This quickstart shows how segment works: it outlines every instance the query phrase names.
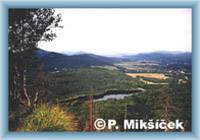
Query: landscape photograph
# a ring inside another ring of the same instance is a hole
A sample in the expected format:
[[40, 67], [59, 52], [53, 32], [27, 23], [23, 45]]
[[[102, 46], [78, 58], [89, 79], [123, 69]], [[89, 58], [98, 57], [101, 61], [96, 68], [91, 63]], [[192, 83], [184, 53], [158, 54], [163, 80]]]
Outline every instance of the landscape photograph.
[[[192, 10], [189, 8], [124, 8], [89, 8], [39, 8], [37, 9], [9, 9], [8, 14], [8, 31], [9, 87], [9, 110], [8, 119], [9, 131], [24, 132], [91, 132], [183, 132], [192, 131], [191, 121], [192, 115], [192, 17]], [[167, 127], [162, 129], [157, 129], [156, 126], [148, 129], [134, 129], [125, 129], [125, 120], [141, 120], [147, 122], [160, 121], [167, 124], [173, 122], [180, 121], [182, 126], [180, 129], [172, 129], [171, 125], [167, 125]], [[100, 119], [107, 123], [102, 128], [101, 123], [95, 123]], [[116, 122], [115, 127], [113, 123], [108, 122]]]

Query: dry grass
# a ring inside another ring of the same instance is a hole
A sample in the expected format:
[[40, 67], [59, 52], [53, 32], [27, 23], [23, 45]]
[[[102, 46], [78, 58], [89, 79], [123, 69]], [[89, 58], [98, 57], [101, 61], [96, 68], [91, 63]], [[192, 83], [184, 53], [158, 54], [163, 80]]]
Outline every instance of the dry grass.
[[66, 111], [65, 111], [58, 106], [40, 105], [40, 106], [34, 109], [32, 113], [27, 117], [24, 119], [24, 123], [22, 125], [17, 131], [76, 131], [78, 127], [78, 123], [74, 115]]
[[126, 73], [127, 75], [135, 78], [139, 76], [140, 77], [153, 78], [157, 79], [164, 80], [168, 78], [170, 78], [164, 75], [165, 74], [155, 73]]

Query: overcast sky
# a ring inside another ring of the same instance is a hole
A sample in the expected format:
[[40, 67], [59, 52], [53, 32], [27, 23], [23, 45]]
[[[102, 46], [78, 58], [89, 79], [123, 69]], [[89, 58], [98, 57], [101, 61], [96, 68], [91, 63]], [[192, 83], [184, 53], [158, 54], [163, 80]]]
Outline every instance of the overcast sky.
[[164, 51], [191, 51], [192, 46], [191, 41], [192, 36], [191, 29], [192, 26], [191, 19], [192, 12], [191, 9], [83, 9], [75, 9], [56, 9], [56, 13], [61, 13], [63, 22], [62, 20], [61, 25], [65, 26], [63, 29], [59, 29], [53, 30], [57, 33], [57, 38], [51, 42], [41, 42], [38, 44], [40, 48], [50, 51], [59, 52], [83, 52], [92, 53], [100, 55], [108, 55], [112, 56], [124, 54], [135, 54], [143, 52]]

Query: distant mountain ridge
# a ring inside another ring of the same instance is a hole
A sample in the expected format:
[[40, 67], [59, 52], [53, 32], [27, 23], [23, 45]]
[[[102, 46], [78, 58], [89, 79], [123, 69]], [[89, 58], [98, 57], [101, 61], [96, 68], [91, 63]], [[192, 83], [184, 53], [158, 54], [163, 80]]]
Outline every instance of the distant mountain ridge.
[[49, 52], [39, 49], [35, 51], [36, 56], [40, 59], [47, 69], [51, 69], [58, 68], [56, 69], [71, 68], [76, 68], [85, 67], [96, 66], [113, 65], [113, 62], [118, 62], [122, 60], [120, 58], [116, 58], [100, 56], [92, 54], [82, 54], [70, 55], [60, 54], [62, 53]]
[[121, 57], [108, 57], [87, 53], [83, 53], [72, 55], [67, 55], [59, 53], [44, 51], [46, 50], [37, 49], [35, 52], [36, 56], [38, 57], [48, 70], [58, 69], [69, 68], [92, 67], [90, 66], [103, 66], [108, 65], [113, 66], [113, 64], [117, 62], [136, 61], [155, 61], [162, 64], [182, 64], [191, 65], [192, 57], [192, 53], [188, 52], [170, 52], [162, 51], [160, 52], [142, 53], [134, 55], [125, 55]]
[[128, 59], [130, 61], [139, 61], [137, 60], [146, 61], [156, 61], [162, 63], [178, 63], [187, 64], [191, 64], [192, 60], [192, 53], [190, 52], [153, 52], [151, 53], [142, 53], [135, 55], [131, 55], [123, 56], [123, 58]]

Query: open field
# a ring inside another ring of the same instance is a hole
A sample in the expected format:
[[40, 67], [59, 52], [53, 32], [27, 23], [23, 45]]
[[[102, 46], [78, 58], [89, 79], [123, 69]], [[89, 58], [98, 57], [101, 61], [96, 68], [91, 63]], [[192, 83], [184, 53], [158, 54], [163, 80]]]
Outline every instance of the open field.
[[115, 63], [115, 65], [124, 67], [128, 67], [143, 66], [156, 66], [160, 65], [156, 62], [152, 61], [130, 61], [132, 62], [127, 62]]
[[130, 62], [126, 62], [116, 63], [113, 65], [120, 67], [122, 67], [125, 71], [127, 73], [133, 73], [137, 72], [144, 73], [149, 72], [147, 73], [154, 72], [158, 72], [158, 71], [160, 67], [159, 63], [158, 63], [151, 61], [134, 61]]
[[170, 78], [164, 75], [165, 74], [155, 73], [126, 73], [127, 75], [135, 78], [139, 76], [140, 77], [153, 78], [163, 80]]

